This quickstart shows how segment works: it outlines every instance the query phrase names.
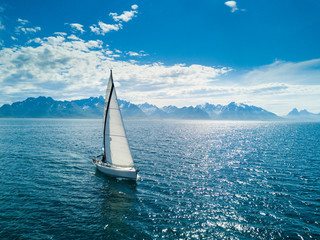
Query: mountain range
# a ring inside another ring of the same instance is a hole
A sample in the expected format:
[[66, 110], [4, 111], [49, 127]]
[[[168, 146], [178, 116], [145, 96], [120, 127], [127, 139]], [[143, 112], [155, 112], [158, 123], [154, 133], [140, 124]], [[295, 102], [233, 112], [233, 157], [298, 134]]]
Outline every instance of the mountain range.
[[309, 112], [306, 109], [298, 111], [295, 107], [291, 112], [288, 113], [287, 118], [287, 119], [299, 121], [301, 120], [308, 121], [312, 121], [317, 120], [315, 121], [320, 121], [320, 113], [317, 114]]
[[[154, 105], [148, 103], [140, 104], [135, 104], [122, 100], [118, 100], [123, 118], [130, 118], [141, 119], [145, 118], [152, 119], [203, 119], [226, 120], [280, 120], [284, 119], [271, 112], [259, 107], [246, 105], [246, 104], [232, 102], [227, 105], [216, 105], [208, 103], [194, 107], [192, 106], [179, 108], [171, 105], [160, 108]], [[14, 103], [10, 105], [6, 104], [0, 107], [0, 117], [5, 118], [93, 118], [103, 118], [104, 100], [103, 96], [97, 97], [91, 97], [86, 99], [67, 101], [59, 101], [55, 100], [50, 97], [45, 97], [41, 96], [37, 98], [28, 98], [23, 101]], [[306, 119], [309, 120], [320, 120], [320, 114], [316, 114], [310, 113], [306, 110], [299, 111], [294, 109], [285, 117], [289, 119], [296, 120]]]

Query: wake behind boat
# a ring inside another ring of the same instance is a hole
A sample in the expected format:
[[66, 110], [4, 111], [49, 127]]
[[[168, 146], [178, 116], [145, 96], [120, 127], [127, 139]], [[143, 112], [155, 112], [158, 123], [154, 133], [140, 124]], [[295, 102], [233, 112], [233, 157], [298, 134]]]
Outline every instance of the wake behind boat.
[[103, 141], [103, 149], [104, 153], [101, 155], [93, 158], [93, 162], [99, 171], [109, 176], [125, 178], [135, 180], [137, 179], [137, 174], [138, 170], [135, 168], [123, 123], [120, 110], [118, 103], [115, 89], [113, 81], [112, 70], [111, 70], [108, 84], [107, 88], [104, 108]]

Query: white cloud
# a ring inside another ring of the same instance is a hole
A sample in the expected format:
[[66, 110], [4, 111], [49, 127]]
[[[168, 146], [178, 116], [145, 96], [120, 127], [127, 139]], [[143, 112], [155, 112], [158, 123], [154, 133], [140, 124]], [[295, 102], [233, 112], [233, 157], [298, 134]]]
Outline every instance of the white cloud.
[[136, 10], [138, 7], [138, 5], [133, 5], [131, 6], [132, 10], [128, 11], [124, 11], [121, 15], [119, 15], [116, 13], [112, 13], [108, 14], [113, 17], [112, 18], [116, 21], [122, 21], [126, 22], [130, 21], [133, 17], [135, 17], [138, 12]]
[[130, 56], [139, 56], [139, 53], [133, 52], [134, 51], [129, 51], [128, 54]]
[[0, 18], [0, 30], [4, 30], [5, 28], [5, 27], [2, 22]]
[[[5, 28], [4, 24], [2, 22], [2, 16], [0, 16], [0, 30], [4, 30]], [[0, 7], [0, 13], [4, 12], [5, 10], [5, 8], [1, 6]]]
[[123, 21], [127, 22], [131, 20], [134, 16], [136, 12], [137, 11], [124, 11], [123, 14], [119, 15], [119, 16], [115, 13], [110, 13], [110, 14], [116, 22], [117, 21]]
[[[81, 39], [73, 34], [67, 37], [67, 38], [71, 40], [81, 40]], [[59, 34], [61, 36], [65, 36], [60, 34]]]
[[98, 23], [100, 27], [103, 34], [108, 32], [111, 31], [117, 31], [122, 28], [122, 25], [121, 24], [117, 24], [111, 25], [113, 24], [107, 24], [100, 21], [99, 23]]
[[60, 32], [54, 32], [55, 36], [56, 35], [66, 36], [67, 34], [68, 33]]
[[295, 62], [275, 61], [274, 63], [257, 68], [244, 75], [244, 80], [252, 82], [258, 82], [263, 83], [268, 82], [282, 82], [290, 84], [318, 85], [320, 84], [319, 78], [320, 76], [320, 59], [315, 59], [306, 61], [299, 62]]
[[127, 55], [137, 57], [147, 56], [149, 54], [144, 53], [144, 51], [140, 51], [139, 53], [131, 51], [129, 51], [128, 53], [127, 51]]
[[82, 25], [78, 23], [71, 23], [70, 25], [73, 30], [80, 31], [81, 33], [85, 32], [83, 28], [83, 25]]
[[229, 1], [225, 2], [225, 4], [226, 5], [231, 8], [231, 12], [234, 12], [238, 10], [237, 4], [236, 1]]
[[41, 28], [39, 27], [32, 27], [28, 28], [20, 26], [18, 26], [18, 28], [17, 26], [15, 30], [16, 32], [16, 33], [20, 34], [21, 32], [25, 34], [35, 33], [41, 30]]
[[90, 40], [86, 42], [87, 47], [90, 49], [98, 48], [102, 48], [103, 42], [100, 40]]
[[99, 26], [93, 25], [94, 26], [90, 26], [91, 31], [99, 35], [104, 35], [109, 32], [112, 31], [117, 31], [121, 29], [122, 29], [122, 24], [107, 24], [100, 21], [98, 23]]
[[101, 35], [101, 31], [100, 28], [95, 25], [91, 26], [90, 27], [91, 31], [94, 33], [99, 35], [100, 33]]
[[35, 33], [41, 30], [41, 28], [37, 26], [38, 27], [26, 27], [26, 25], [30, 25], [30, 22], [28, 20], [24, 20], [19, 18], [16, 20], [18, 21], [20, 25], [15, 28], [15, 32], [18, 34], [22, 33], [26, 34], [30, 34]]
[[27, 20], [25, 20], [18, 18], [17, 20], [21, 25], [25, 25], [29, 23], [31, 23]]
[[104, 35], [109, 32], [112, 31], [118, 31], [123, 28], [122, 22], [126, 22], [130, 21], [133, 17], [135, 17], [137, 13], [136, 9], [139, 7], [136, 4], [131, 6], [132, 10], [128, 11], [124, 11], [121, 15], [119, 15], [116, 13], [109, 13], [110, 16], [112, 16], [113, 20], [120, 23], [114, 24], [108, 24], [101, 21], [98, 22], [98, 25], [94, 24], [91, 27], [90, 25], [90, 30], [94, 33], [98, 35]]

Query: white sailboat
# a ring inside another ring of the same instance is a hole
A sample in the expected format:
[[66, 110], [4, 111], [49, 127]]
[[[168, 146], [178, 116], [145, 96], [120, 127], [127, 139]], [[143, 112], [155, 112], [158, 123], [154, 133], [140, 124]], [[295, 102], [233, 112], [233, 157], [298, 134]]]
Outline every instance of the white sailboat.
[[120, 110], [113, 81], [112, 70], [110, 70], [110, 76], [107, 88], [104, 109], [103, 139], [103, 155], [93, 158], [93, 162], [99, 171], [109, 176], [125, 178], [135, 180], [137, 179], [137, 173], [138, 171], [135, 167], [126, 135]]

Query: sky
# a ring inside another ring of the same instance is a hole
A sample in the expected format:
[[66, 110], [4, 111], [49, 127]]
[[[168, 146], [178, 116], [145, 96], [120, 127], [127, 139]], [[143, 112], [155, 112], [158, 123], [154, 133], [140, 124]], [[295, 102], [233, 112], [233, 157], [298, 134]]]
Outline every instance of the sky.
[[0, 0], [0, 105], [24, 100], [29, 97], [50, 96], [57, 100], [71, 100], [104, 95], [109, 75], [109, 69], [113, 68], [113, 75], [117, 90], [118, 98], [137, 104], [147, 102], [161, 107], [166, 105], [187, 106], [207, 103], [216, 104], [227, 104], [234, 101], [264, 108], [279, 115], [285, 115], [295, 107], [300, 110], [305, 109], [315, 113], [320, 113], [320, 0], [261, 0], [257, 1], [241, 0], [234, 1], [216, 0], [90, 0], [47, 0]]

